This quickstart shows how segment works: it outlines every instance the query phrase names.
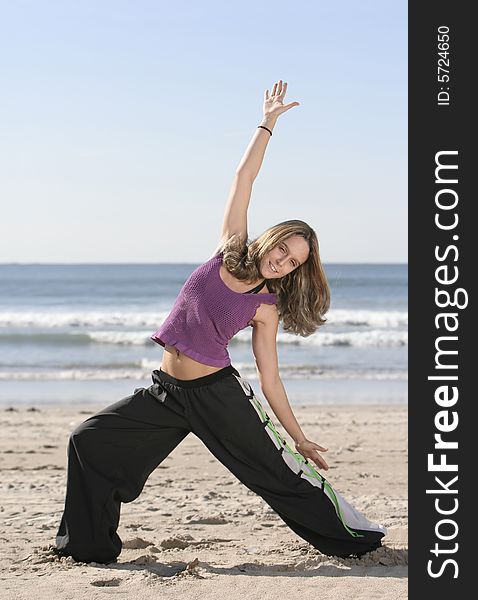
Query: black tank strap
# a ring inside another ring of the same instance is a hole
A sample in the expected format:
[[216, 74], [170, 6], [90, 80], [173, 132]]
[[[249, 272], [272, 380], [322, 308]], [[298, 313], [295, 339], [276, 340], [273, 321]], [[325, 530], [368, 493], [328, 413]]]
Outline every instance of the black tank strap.
[[258, 293], [264, 286], [266, 282], [265, 278], [259, 285], [252, 289], [243, 293]]

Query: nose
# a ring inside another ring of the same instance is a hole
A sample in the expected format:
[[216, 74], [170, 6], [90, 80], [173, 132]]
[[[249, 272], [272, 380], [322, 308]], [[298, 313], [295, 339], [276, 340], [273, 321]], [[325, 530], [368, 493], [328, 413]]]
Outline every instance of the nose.
[[277, 259], [276, 264], [277, 265], [282, 268], [285, 260], [286, 260], [286, 258], [281, 256]]

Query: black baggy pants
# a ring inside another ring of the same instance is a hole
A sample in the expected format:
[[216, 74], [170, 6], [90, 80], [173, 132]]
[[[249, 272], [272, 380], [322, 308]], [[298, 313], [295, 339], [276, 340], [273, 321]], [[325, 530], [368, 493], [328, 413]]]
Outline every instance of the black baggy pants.
[[372, 523], [347, 503], [315, 469], [312, 463], [291, 449], [273, 425], [249, 383], [242, 378], [234, 366], [230, 365], [212, 374], [192, 380], [179, 380], [159, 369], [152, 372], [153, 383], [150, 387], [136, 389], [133, 394], [107, 407], [80, 424], [70, 436], [68, 451], [68, 469], [65, 507], [56, 538], [56, 546], [62, 555], [70, 555], [77, 561], [108, 563], [114, 561], [121, 552], [122, 542], [117, 533], [121, 502], [131, 502], [139, 496], [150, 474], [190, 432], [194, 433], [221, 462], [248, 488], [262, 497], [266, 502], [293, 531], [324, 554], [342, 556], [360, 555], [379, 547], [386, 530], [383, 526]]

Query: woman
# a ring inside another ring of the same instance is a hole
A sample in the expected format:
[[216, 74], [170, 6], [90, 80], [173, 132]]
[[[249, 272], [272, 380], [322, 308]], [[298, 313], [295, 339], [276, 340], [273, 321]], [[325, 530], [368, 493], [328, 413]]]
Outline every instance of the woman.
[[[58, 553], [83, 561], [113, 562], [121, 552], [122, 544], [117, 532], [121, 502], [130, 502], [139, 496], [149, 475], [190, 432], [195, 433], [221, 462], [250, 489], [261, 496], [293, 531], [325, 554], [343, 556], [360, 555], [379, 547], [386, 529], [370, 522], [348, 504], [312, 466], [325, 470], [329, 467], [320, 453], [328, 450], [306, 437], [294, 416], [279, 375], [276, 341], [279, 320], [285, 331], [308, 336], [324, 323], [329, 304], [329, 287], [319, 259], [317, 236], [305, 222], [293, 219], [273, 226], [251, 243], [247, 243], [247, 213], [253, 182], [259, 171], [265, 151], [279, 115], [300, 103], [282, 104], [288, 85], [280, 80], [264, 95], [263, 118], [237, 170], [226, 209], [219, 245], [210, 259], [196, 269], [185, 282], [169, 315], [151, 339], [164, 347], [160, 369], [152, 372], [153, 383], [90, 417], [71, 434], [68, 452], [68, 476], [65, 508], [56, 539]], [[252, 326], [252, 343], [261, 389], [273, 411], [295, 443], [295, 453], [273, 425], [251, 386], [232, 365], [226, 348], [229, 340], [248, 325]]]

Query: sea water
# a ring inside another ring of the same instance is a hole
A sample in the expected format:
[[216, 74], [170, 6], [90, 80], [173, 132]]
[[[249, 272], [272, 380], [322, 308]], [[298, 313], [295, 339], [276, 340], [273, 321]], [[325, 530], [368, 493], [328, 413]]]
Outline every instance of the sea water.
[[[71, 404], [89, 402], [106, 405], [132, 393], [134, 388], [151, 385], [151, 370], [160, 368], [163, 349], [149, 338], [168, 314], [182, 285], [198, 264], [2, 264], [0, 268], [0, 401], [3, 405], [57, 403]], [[407, 264], [331, 264], [324, 267], [331, 287], [331, 307], [327, 315], [327, 323], [307, 338], [285, 333], [279, 325], [277, 343], [280, 373], [291, 404], [378, 403], [405, 403], [407, 390]], [[244, 378], [251, 382], [253, 389], [260, 394], [251, 342], [252, 327], [248, 327], [230, 340], [229, 349], [232, 363]]]

